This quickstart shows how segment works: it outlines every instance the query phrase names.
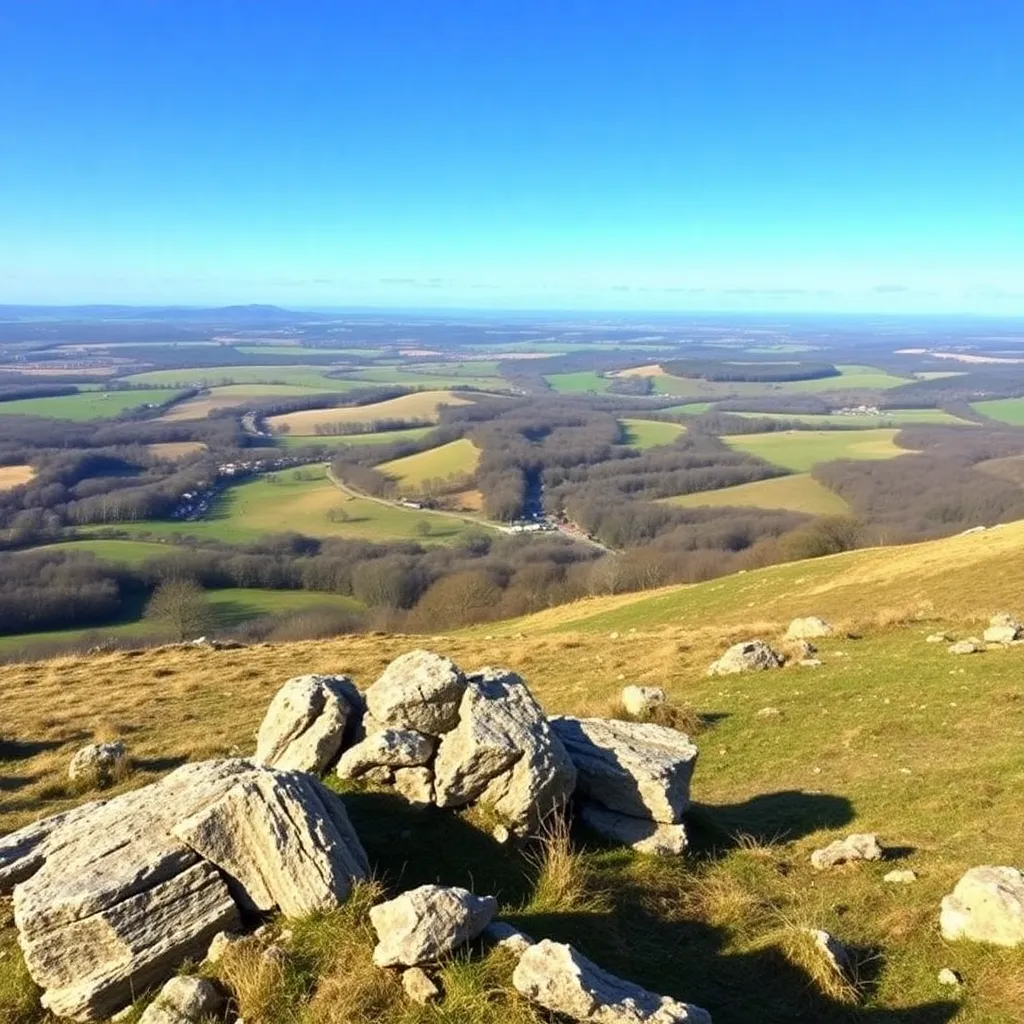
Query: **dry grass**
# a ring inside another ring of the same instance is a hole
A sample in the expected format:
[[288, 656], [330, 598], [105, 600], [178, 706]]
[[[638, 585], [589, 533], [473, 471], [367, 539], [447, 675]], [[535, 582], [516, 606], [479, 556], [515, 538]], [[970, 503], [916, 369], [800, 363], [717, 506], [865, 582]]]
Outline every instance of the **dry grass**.
[[192, 441], [184, 442], [160, 442], [146, 445], [147, 450], [157, 458], [168, 461], [178, 461], [187, 457], [207, 450], [207, 446], [204, 442]]
[[286, 428], [289, 435], [315, 436], [317, 425], [356, 424], [371, 423], [382, 420], [415, 420], [436, 423], [441, 406], [454, 406], [472, 404], [471, 399], [450, 390], [433, 390], [416, 392], [386, 401], [362, 406], [351, 406], [329, 409], [307, 410], [271, 417], [266, 421], [270, 430], [277, 433]]
[[35, 469], [27, 465], [15, 465], [11, 466], [0, 466], [0, 491], [9, 490], [29, 482], [35, 477]]
[[537, 844], [526, 856], [536, 872], [532, 895], [522, 912], [533, 915], [544, 914], [599, 913], [609, 908], [608, 896], [600, 889], [585, 856], [573, 844], [569, 822], [564, 814], [552, 814], [545, 822]]

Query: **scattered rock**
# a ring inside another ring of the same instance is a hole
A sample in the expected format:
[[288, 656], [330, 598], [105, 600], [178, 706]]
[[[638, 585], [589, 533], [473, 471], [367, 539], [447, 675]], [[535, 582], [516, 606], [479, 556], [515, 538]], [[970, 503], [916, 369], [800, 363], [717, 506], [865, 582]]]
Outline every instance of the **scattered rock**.
[[345, 751], [338, 763], [337, 773], [340, 778], [357, 778], [373, 768], [379, 767], [398, 768], [421, 767], [429, 762], [437, 746], [437, 738], [416, 731], [385, 728], [380, 731], [370, 733], [360, 742]]
[[450, 659], [422, 650], [414, 650], [391, 662], [365, 695], [367, 707], [374, 720], [384, 727], [422, 732], [432, 736], [438, 736], [457, 726], [459, 702], [466, 687], [465, 677]]
[[949, 940], [963, 939], [1009, 947], [1024, 945], [1024, 875], [1016, 868], [1004, 866], [980, 866], [968, 870], [957, 883], [952, 893], [943, 898], [940, 916], [940, 926], [943, 937]]
[[832, 969], [838, 976], [847, 981], [851, 980], [853, 973], [853, 962], [847, 949], [842, 943], [827, 931], [818, 929], [808, 929], [808, 933], [813, 939], [816, 946]]
[[917, 879], [917, 873], [910, 869], [895, 869], [885, 874], [883, 878], [884, 882], [892, 884], [913, 884]]
[[816, 668], [822, 666], [822, 660], [815, 658], [801, 658], [798, 663], [800, 667], [811, 668]]
[[229, 950], [243, 939], [241, 935], [233, 932], [221, 931], [216, 934], [211, 941], [207, 950], [205, 958], [206, 962], [213, 964], [219, 962]]
[[785, 634], [785, 640], [811, 640], [831, 636], [834, 631], [832, 626], [825, 620], [817, 616], [800, 617], [792, 620]]
[[756, 718], [763, 719], [778, 718], [782, 716], [781, 710], [772, 706], [767, 706], [760, 709], [756, 714]]
[[938, 972], [937, 980], [940, 985], [956, 987], [962, 985], [962, 976], [957, 972], [951, 968], [945, 967]]
[[660, 688], [631, 685], [623, 688], [620, 699], [621, 704], [626, 713], [635, 717], [641, 718], [649, 714], [655, 707], [665, 704], [667, 699], [665, 691]]
[[124, 743], [119, 740], [108, 742], [90, 744], [80, 749], [74, 756], [69, 764], [68, 773], [70, 779], [88, 781], [101, 785], [110, 784], [127, 766], [127, 751]]
[[225, 1001], [212, 982], [204, 978], [180, 976], [173, 978], [165, 984], [156, 998], [139, 1018], [139, 1024], [196, 1024], [217, 1014]]
[[403, 971], [401, 977], [402, 985], [407, 997], [413, 1002], [422, 1005], [427, 1005], [440, 999], [441, 991], [434, 981], [419, 967], [410, 967]]
[[15, 921], [29, 974], [44, 991], [41, 1003], [56, 1015], [90, 1020], [108, 1016], [130, 1002], [135, 993], [165, 980], [186, 959], [202, 960], [215, 934], [240, 927], [240, 906], [299, 913], [335, 906], [347, 896], [352, 880], [367, 874], [366, 859], [339, 799], [311, 776], [258, 767], [242, 759], [187, 764], [157, 782], [104, 802], [91, 803], [0, 839], [0, 891], [14, 884]]
[[951, 642], [953, 639], [952, 635], [946, 632], [938, 632], [928, 635], [926, 638], [926, 642], [931, 644], [946, 643]]
[[507, 922], [493, 921], [482, 932], [481, 937], [487, 944], [503, 948], [519, 956], [535, 942], [532, 938]]
[[288, 680], [276, 693], [269, 706], [259, 729], [255, 759], [258, 764], [281, 769], [322, 773], [335, 758], [342, 747], [346, 726], [359, 717], [362, 701], [351, 679], [347, 676], [307, 675]]
[[1018, 619], [1006, 612], [1001, 612], [991, 617], [989, 627], [983, 632], [983, 639], [986, 643], [1001, 644], [1008, 644], [1020, 639], [1024, 631], [1024, 627]]
[[951, 644], [948, 648], [948, 652], [955, 655], [966, 655], [980, 652], [982, 648], [979, 642], [973, 639], [965, 639]]
[[650, 992], [603, 970], [568, 945], [543, 940], [523, 951], [513, 974], [513, 986], [525, 998], [549, 1011], [577, 1021], [601, 1024], [711, 1024], [711, 1015], [701, 1008]]
[[684, 825], [663, 823], [634, 817], [607, 809], [599, 804], [584, 800], [579, 802], [578, 811], [580, 818], [589, 828], [610, 841], [627, 846], [641, 853], [663, 856], [677, 856], [683, 854], [687, 846], [687, 836]]
[[680, 821], [690, 802], [689, 789], [698, 751], [685, 734], [659, 725], [611, 720], [562, 717], [551, 720], [552, 727], [564, 745], [577, 770], [577, 789], [580, 794], [610, 810], [642, 819], [674, 824]]
[[883, 853], [876, 834], [852, 834], [844, 839], [835, 841], [823, 848], [814, 851], [811, 855], [811, 865], [817, 869], [822, 870], [853, 861], [876, 861], [882, 859]]
[[373, 952], [373, 962], [378, 966], [413, 966], [432, 962], [477, 937], [490, 922], [498, 904], [492, 896], [477, 896], [463, 888], [425, 885], [404, 893], [394, 899], [377, 905], [370, 910], [370, 918], [379, 940]]
[[728, 648], [726, 652], [709, 667], [707, 674], [712, 677], [756, 670], [764, 670], [782, 667], [784, 659], [761, 639], [738, 643]]

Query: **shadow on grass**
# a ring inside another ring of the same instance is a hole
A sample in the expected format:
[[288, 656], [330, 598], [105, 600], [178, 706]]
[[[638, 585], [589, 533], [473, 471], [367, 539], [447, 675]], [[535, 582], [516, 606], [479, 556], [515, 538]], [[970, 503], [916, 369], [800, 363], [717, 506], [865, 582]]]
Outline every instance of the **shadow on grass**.
[[[27, 740], [0, 739], [0, 761], [17, 761], [27, 759], [43, 753], [57, 749], [63, 745], [80, 737], [77, 733], [69, 739], [53, 740], [41, 740], [37, 741]], [[88, 734], [82, 733], [83, 736]]]

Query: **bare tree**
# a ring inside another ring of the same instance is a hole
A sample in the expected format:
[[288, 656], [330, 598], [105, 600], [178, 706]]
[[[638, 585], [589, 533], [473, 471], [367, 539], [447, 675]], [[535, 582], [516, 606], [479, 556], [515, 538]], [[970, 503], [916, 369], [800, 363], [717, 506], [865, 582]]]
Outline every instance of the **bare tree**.
[[181, 640], [197, 637], [212, 625], [212, 615], [203, 588], [193, 581], [185, 579], [170, 579], [161, 583], [154, 592], [146, 608], [145, 617], [165, 627]]

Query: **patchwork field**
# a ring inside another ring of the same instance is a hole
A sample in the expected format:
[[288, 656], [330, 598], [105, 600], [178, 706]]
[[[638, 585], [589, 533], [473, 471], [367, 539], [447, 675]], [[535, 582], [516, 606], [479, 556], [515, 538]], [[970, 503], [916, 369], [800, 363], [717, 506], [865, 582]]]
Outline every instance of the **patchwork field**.
[[651, 420], [624, 418], [620, 421], [626, 430], [626, 437], [623, 443], [642, 449], [671, 444], [685, 431], [685, 427], [678, 424]]
[[280, 446], [295, 448], [308, 446], [312, 444], [333, 447], [348, 445], [368, 445], [389, 443], [406, 440], [418, 440], [435, 428], [428, 426], [390, 431], [345, 435], [292, 435], [286, 434], [276, 436], [275, 443]]
[[471, 474], [475, 471], [481, 452], [468, 438], [462, 438], [426, 451], [378, 465], [377, 470], [395, 479], [402, 490], [413, 492], [420, 490], [425, 482], [432, 479], [444, 479], [456, 475]]
[[34, 416], [75, 421], [85, 421], [114, 418], [128, 410], [148, 406], [158, 406], [174, 400], [181, 392], [166, 388], [152, 389], [135, 389], [116, 391], [83, 391], [69, 396], [25, 399], [0, 403], [0, 415]]
[[29, 465], [12, 465], [10, 466], [0, 466], [0, 491], [9, 490], [29, 482], [35, 475], [35, 470]]
[[609, 391], [611, 384], [610, 380], [592, 371], [582, 371], [580, 372], [548, 374], [544, 375], [544, 379], [554, 391], [561, 393], [605, 393]]
[[814, 426], [835, 427], [846, 429], [868, 429], [890, 426], [903, 426], [919, 424], [939, 424], [967, 426], [975, 426], [973, 422], [937, 409], [894, 409], [880, 411], [879, 415], [807, 414], [738, 412], [732, 414], [748, 418], [769, 419], [783, 421], [796, 421]]
[[141, 384], [215, 387], [234, 384], [281, 384], [313, 389], [318, 393], [350, 390], [362, 386], [357, 383], [326, 376], [325, 372], [329, 367], [282, 365], [264, 366], [227, 366], [186, 368], [148, 371], [123, 378], [126, 383]]
[[1008, 398], [974, 402], [971, 406], [975, 411], [992, 419], [1015, 426], [1024, 426], [1024, 398]]
[[286, 432], [290, 435], [316, 436], [316, 425], [357, 424], [367, 424], [382, 420], [426, 420], [436, 423], [441, 406], [455, 406], [471, 404], [473, 400], [461, 393], [445, 390], [416, 392], [393, 399], [368, 405], [302, 411], [271, 417], [267, 421], [268, 428], [275, 433]]
[[783, 509], [815, 515], [841, 515], [849, 512], [849, 506], [842, 498], [811, 477], [809, 473], [798, 473], [791, 475], [723, 488], [662, 499], [662, 503], [685, 507], [753, 507], [769, 509]]
[[203, 419], [216, 409], [243, 407], [254, 400], [277, 396], [286, 397], [311, 396], [323, 393], [312, 389], [295, 385], [273, 384], [237, 384], [214, 387], [206, 392], [176, 404], [159, 418], [164, 422], [175, 422], [187, 420]]
[[843, 459], [871, 460], [892, 458], [907, 454], [907, 450], [897, 446], [893, 441], [899, 431], [895, 429], [872, 429], [861, 431], [781, 431], [725, 437], [721, 439], [732, 448], [755, 455], [783, 468], [799, 473], [808, 471], [819, 463]]
[[206, 443], [194, 441], [186, 442], [162, 442], [145, 445], [147, 449], [156, 457], [168, 461], [178, 461], [187, 457], [207, 450]]

